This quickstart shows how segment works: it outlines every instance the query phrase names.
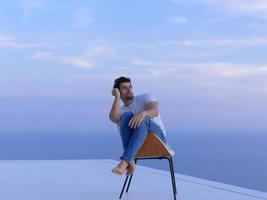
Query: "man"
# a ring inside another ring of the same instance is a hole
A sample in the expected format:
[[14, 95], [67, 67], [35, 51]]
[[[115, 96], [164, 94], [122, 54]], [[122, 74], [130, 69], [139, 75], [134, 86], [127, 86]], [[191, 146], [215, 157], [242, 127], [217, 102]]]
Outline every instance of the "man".
[[[131, 82], [130, 78], [120, 77], [115, 80], [113, 89], [112, 94], [115, 98], [110, 112], [109, 117], [112, 122], [116, 123], [119, 129], [122, 141], [124, 151], [121, 157], [120, 156], [121, 161], [116, 167], [112, 169], [112, 172], [119, 175], [123, 175], [127, 170], [127, 175], [134, 173], [135, 168], [135, 164], [134, 159], [138, 151], [144, 142], [147, 136], [148, 132], [152, 132], [156, 134], [161, 138], [164, 143], [166, 143], [166, 131], [160, 117], [159, 110], [156, 99], [155, 99], [149, 94], [145, 94], [134, 96]], [[120, 99], [124, 105], [120, 107]]]

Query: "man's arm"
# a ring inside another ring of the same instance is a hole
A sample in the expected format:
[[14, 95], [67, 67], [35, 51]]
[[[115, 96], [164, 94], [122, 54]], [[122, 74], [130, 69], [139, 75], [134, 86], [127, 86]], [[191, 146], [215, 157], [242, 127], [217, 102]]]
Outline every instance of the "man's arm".
[[140, 124], [145, 117], [153, 118], [157, 116], [158, 116], [159, 112], [158, 106], [156, 101], [152, 101], [150, 102], [146, 105], [146, 109], [145, 110], [138, 113], [130, 120], [129, 125], [132, 128], [136, 128], [140, 126]]
[[143, 111], [145, 116], [150, 117], [148, 118], [153, 118], [157, 116], [158, 116], [159, 112], [158, 106], [156, 101], [152, 101], [148, 103], [145, 110]]
[[116, 88], [112, 90], [112, 94], [115, 98], [113, 103], [112, 106], [109, 116], [110, 120], [115, 123], [118, 123], [121, 115], [120, 102], [120, 94], [118, 89]]

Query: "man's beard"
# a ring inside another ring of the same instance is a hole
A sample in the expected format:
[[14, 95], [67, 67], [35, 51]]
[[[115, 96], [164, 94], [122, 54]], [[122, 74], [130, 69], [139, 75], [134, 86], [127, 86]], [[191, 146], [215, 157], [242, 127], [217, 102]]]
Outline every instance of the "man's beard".
[[131, 94], [125, 96], [125, 101], [131, 101], [134, 97], [133, 93], [129, 93]]
[[126, 96], [125, 99], [127, 101], [129, 101], [133, 99], [135, 97], [132, 95], [130, 96]]

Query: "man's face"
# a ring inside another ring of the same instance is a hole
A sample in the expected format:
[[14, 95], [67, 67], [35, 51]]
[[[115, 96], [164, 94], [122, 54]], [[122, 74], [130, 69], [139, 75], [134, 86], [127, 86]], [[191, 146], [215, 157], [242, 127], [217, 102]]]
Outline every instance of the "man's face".
[[121, 83], [119, 89], [122, 100], [127, 101], [133, 99], [133, 93], [132, 86], [130, 82], [123, 82], [125, 83]]

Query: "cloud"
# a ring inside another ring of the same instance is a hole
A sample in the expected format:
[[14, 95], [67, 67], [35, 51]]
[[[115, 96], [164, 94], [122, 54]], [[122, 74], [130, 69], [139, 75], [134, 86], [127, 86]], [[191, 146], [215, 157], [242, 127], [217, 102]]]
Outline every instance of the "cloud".
[[246, 47], [263, 46], [267, 46], [267, 38], [265, 37], [253, 37], [255, 38], [250, 38], [238, 39], [234, 38], [220, 39], [189, 39], [174, 41], [173, 44], [189, 47], [192, 46], [217, 46], [224, 47], [229, 46]]
[[235, 20], [240, 18], [240, 16], [232, 15], [224, 15], [226, 16], [222, 16], [210, 18], [203, 20], [204, 22], [211, 23], [219, 23], [227, 21]]
[[228, 63], [211, 63], [207, 64], [201, 65], [202, 69], [200, 70], [203, 71], [205, 73], [221, 77], [244, 77], [248, 77], [262, 75], [267, 75], [267, 70], [266, 72], [267, 66], [267, 65], [256, 65]]
[[42, 60], [50, 60], [69, 65], [77, 67], [85, 68], [89, 68], [96, 67], [99, 62], [103, 60], [103, 57], [108, 58], [108, 56], [113, 55], [114, 51], [114, 49], [110, 47], [99, 44], [91, 44], [90, 47], [85, 50], [81, 53], [77, 55], [73, 56], [74, 55], [63, 55], [59, 53], [51, 52], [37, 52], [32, 55], [31, 58]]
[[121, 76], [121, 73], [104, 74], [97, 74], [87, 73], [83, 73], [85, 74], [81, 74], [73, 76], [72, 78], [75, 79], [79, 80], [84, 79], [92, 79], [97, 80], [95, 79], [102, 80], [107, 80], [112, 81], [116, 79], [116, 78]]
[[171, 88], [187, 87], [196, 88], [201, 87], [216, 92], [216, 90], [225, 89], [223, 90], [240, 92], [247, 91], [259, 92], [265, 94], [267, 91], [267, 81], [265, 77], [267, 76], [267, 64], [258, 65], [250, 64], [219, 62], [163, 62], [144, 60], [136, 58], [132, 58], [126, 68], [113, 69], [113, 71], [94, 72], [75, 75], [73, 79], [77, 80], [84, 79], [91, 80], [92, 78], [102, 80], [106, 80], [110, 81], [122, 75], [131, 77], [134, 80], [138, 80], [148, 82], [157, 82]]
[[205, 0], [195, 1], [195, 0], [193, 1], [197, 3], [201, 2], [206, 4], [207, 5], [217, 6], [222, 8], [228, 11], [241, 14], [251, 14], [262, 17], [265, 16], [267, 16], [267, 1], [265, 0], [221, 0]]
[[180, 62], [157, 62], [140, 60], [136, 58], [130, 60], [130, 64], [134, 66], [143, 66], [142, 70], [147, 70], [152, 75], [162, 76], [169, 75], [175, 76], [177, 75], [180, 77], [184, 75], [189, 74], [199, 76], [199, 75], [204, 76], [224, 78], [241, 77], [253, 76], [262, 75], [267, 75], [267, 64], [265, 65], [242, 64], [238, 63], [216, 62], [191, 62], [186, 63]]
[[88, 26], [93, 20], [93, 19], [90, 15], [88, 11], [84, 9], [81, 9], [74, 11], [72, 15], [74, 22], [75, 27], [82, 28]]
[[30, 41], [23, 42], [19, 41], [14, 37], [10, 35], [4, 34], [0, 34], [0, 48], [57, 48], [59, 44], [56, 43], [51, 41], [45, 41], [40, 39], [39, 41], [34, 41], [28, 42]]
[[37, 9], [41, 9], [50, 3], [53, 0], [22, 0], [20, 5], [21, 9], [25, 11], [26, 12], [31, 11]]
[[17, 45], [17, 44], [14, 39], [15, 38], [13, 38], [9, 36], [4, 35], [0, 35], [0, 48], [7, 47], [16, 47]]
[[96, 79], [100, 80], [104, 80], [113, 81], [117, 78], [123, 76], [127, 77], [131, 77], [133, 79], [139, 79], [148, 80], [151, 78], [157, 78], [157, 75], [152, 71], [148, 72], [147, 70], [146, 73], [139, 71], [134, 71], [128, 70], [130, 71], [122, 70], [117, 70], [116, 72], [108, 73], [109, 72], [104, 72], [100, 74], [98, 73], [85, 73], [76, 75], [72, 77], [75, 80], [92, 80], [92, 79], [96, 80]]
[[177, 16], [174, 16], [167, 18], [167, 20], [168, 23], [179, 24], [184, 24], [188, 22], [188, 21], [185, 17]]
[[196, 52], [198, 51], [193, 51], [191, 52], [177, 52], [176, 51], [175, 56], [182, 57], [206, 57], [217, 56], [221, 56], [225, 54], [227, 52], [223, 52], [207, 51], [202, 51]]
[[65, 64], [74, 66], [84, 68], [91, 68], [95, 66], [95, 63], [93, 63], [88, 60], [78, 57], [70, 56], [58, 55], [54, 53], [50, 52], [37, 52], [31, 56], [31, 58], [45, 60], [50, 60]]
[[95, 58], [106, 56], [112, 55], [114, 52], [115, 51], [114, 48], [111, 47], [103, 44], [93, 43], [92, 42], [91, 46], [82, 53], [82, 56], [86, 57]]
[[227, 12], [227, 14], [244, 15], [250, 15], [262, 18], [267, 18], [267, 1], [265, 0], [170, 0], [170, 2], [172, 2], [176, 4], [186, 4], [191, 6], [193, 4], [197, 4], [215, 7]]
[[48, 5], [53, 1], [51, 0], [22, 0], [20, 3], [20, 7], [23, 13], [22, 17], [22, 21], [24, 21], [28, 19], [34, 11], [35, 12], [43, 12], [49, 7]]
[[[266, 77], [267, 75], [267, 64], [252, 64], [220, 62], [163, 62], [143, 60], [135, 58], [130, 61], [130, 65], [134, 70], [135, 74], [139, 74], [138, 78], [146, 79], [151, 79], [158, 82], [165, 81], [169, 82], [170, 87], [174, 86], [178, 83], [186, 86], [198, 87], [202, 87], [216, 91], [216, 89], [223, 89], [231, 91], [252, 91], [258, 93], [266, 93], [266, 89], [267, 81]], [[143, 76], [145, 73], [146, 77]]]
[[105, 58], [106, 59], [114, 53], [114, 48], [107, 45], [102, 41], [92, 42], [90, 43], [88, 48], [87, 48], [78, 55], [71, 56], [69, 55], [64, 55], [60, 53], [50, 51], [51, 49], [56, 50], [60, 47], [65, 46], [69, 46], [68, 42], [67, 44], [61, 43], [50, 41], [45, 41], [23, 42], [19, 41], [14, 37], [10, 35], [0, 33], [0, 48], [20, 48], [22, 49], [27, 48], [40, 49], [31, 55], [31, 58], [42, 60], [50, 60], [65, 64], [83, 68], [90, 68], [95, 67], [97, 63]]

